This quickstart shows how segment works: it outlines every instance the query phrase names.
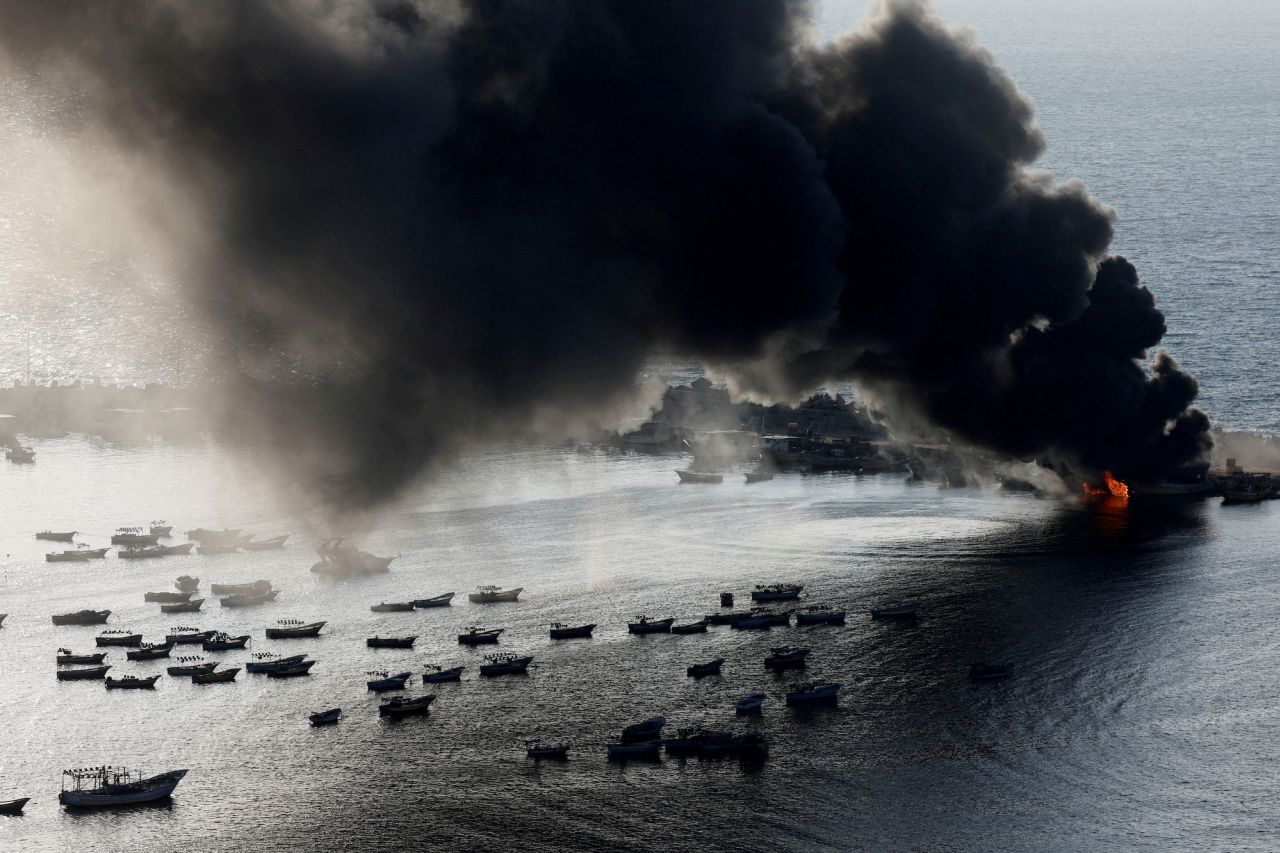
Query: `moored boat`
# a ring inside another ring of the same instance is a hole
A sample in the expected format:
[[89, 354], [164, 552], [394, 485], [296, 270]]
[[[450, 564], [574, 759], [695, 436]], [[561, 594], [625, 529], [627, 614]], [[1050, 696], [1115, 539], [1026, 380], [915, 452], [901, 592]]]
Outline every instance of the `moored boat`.
[[493, 644], [499, 642], [499, 637], [505, 629], [490, 629], [486, 630], [473, 626], [468, 628], [466, 633], [457, 635], [458, 643], [466, 645]]
[[608, 744], [606, 748], [609, 759], [616, 760], [630, 758], [654, 758], [658, 756], [663, 743], [661, 739], [626, 743]]
[[65, 806], [86, 807], [104, 807], [133, 805], [161, 800], [169, 797], [188, 771], [184, 769], [176, 770], [143, 779], [140, 774], [122, 768], [103, 766], [95, 768], [63, 771], [63, 789], [59, 796], [59, 802]]
[[538, 760], [566, 760], [569, 745], [564, 743], [544, 744], [538, 739], [525, 740], [526, 756]]
[[434, 666], [424, 672], [421, 676], [423, 683], [439, 683], [460, 681], [465, 667], [459, 666], [448, 669], [444, 669], [439, 666]]
[[845, 609], [823, 608], [810, 608], [796, 612], [795, 617], [797, 625], [808, 624], [845, 624], [846, 614]]
[[127, 659], [133, 661], [140, 661], [151, 660], [169, 657], [174, 644], [163, 644], [155, 645], [145, 644], [141, 648], [134, 650], [130, 650], [126, 654]]
[[52, 623], [59, 626], [70, 625], [84, 625], [105, 624], [111, 612], [110, 610], [102, 610], [98, 611], [86, 609], [70, 613], [51, 616]]
[[197, 655], [177, 658], [181, 663], [167, 668], [166, 673], [170, 676], [190, 676], [214, 671], [219, 666], [219, 662], [208, 662]]
[[172, 530], [172, 526], [162, 522], [152, 522], [149, 528], [149, 534], [158, 538], [166, 538], [170, 536]]
[[186, 603], [190, 598], [193, 592], [166, 592], [148, 592], [144, 593], [144, 601], [155, 603]]
[[687, 667], [687, 676], [698, 678], [711, 675], [719, 675], [724, 662], [724, 658], [718, 658], [709, 662], [701, 664], [697, 664]]
[[336, 724], [339, 720], [342, 712], [341, 708], [332, 708], [324, 711], [310, 714], [309, 717], [310, 724], [314, 727], [318, 727]]
[[241, 670], [237, 667], [231, 668], [214, 672], [208, 672], [191, 675], [191, 680], [193, 684], [205, 684], [228, 683], [233, 682], [238, 674]]
[[699, 484], [719, 484], [723, 482], [723, 475], [718, 473], [704, 472], [699, 472], [688, 470], [676, 470], [680, 483]]
[[785, 694], [786, 705], [796, 705], [810, 703], [835, 701], [838, 697], [838, 692], [842, 685], [838, 683], [826, 682], [816, 682], [796, 685]]
[[666, 718], [661, 715], [655, 715], [638, 723], [626, 726], [622, 731], [621, 738], [622, 743], [631, 743], [650, 740], [660, 737], [662, 729], [666, 726]]
[[738, 714], [748, 714], [757, 713], [762, 710], [762, 705], [767, 697], [765, 693], [754, 693], [746, 695], [735, 704], [735, 712]]
[[433, 693], [419, 697], [412, 698], [404, 697], [395, 697], [382, 703], [379, 707], [379, 715], [394, 718], [416, 715], [424, 715], [429, 714], [430, 706], [436, 698]]
[[225, 633], [219, 632], [202, 642], [202, 648], [206, 651], [221, 651], [241, 649], [245, 648], [250, 639], [250, 635], [231, 636]]
[[143, 528], [119, 528], [115, 534], [111, 537], [110, 544], [125, 546], [153, 546], [157, 544], [159, 536], [141, 532]]
[[280, 590], [271, 590], [261, 594], [233, 594], [219, 599], [220, 606], [229, 608], [256, 606], [274, 601], [279, 594]]
[[265, 673], [269, 678], [282, 679], [297, 677], [308, 676], [312, 667], [315, 665], [316, 661], [312, 660], [305, 660], [301, 662], [293, 665], [269, 670]]
[[200, 598], [178, 603], [162, 604], [160, 608], [161, 612], [167, 614], [199, 612], [202, 608], [205, 598]]
[[170, 633], [166, 634], [165, 642], [176, 644], [197, 644], [205, 642], [214, 636], [217, 632], [213, 630], [202, 631], [198, 629], [178, 626], [169, 629]]
[[273, 587], [271, 582], [267, 580], [258, 580], [250, 583], [234, 584], [219, 584], [215, 583], [210, 585], [210, 592], [215, 595], [261, 595], [271, 591]]
[[634, 634], [670, 633], [671, 628], [674, 618], [669, 618], [657, 620], [652, 620], [642, 615], [638, 617], [636, 622], [628, 623], [628, 633]]
[[806, 667], [810, 649], [806, 648], [779, 647], [771, 649], [771, 654], [764, 659], [765, 668], [777, 670]]
[[77, 549], [51, 553], [46, 554], [46, 562], [87, 562], [91, 560], [104, 558], [108, 548], [92, 549], [83, 546]]
[[873, 619], [890, 620], [899, 620], [912, 619], [916, 617], [921, 606], [920, 602], [913, 601], [877, 608], [870, 609], [870, 614]]
[[275, 639], [306, 638], [317, 636], [321, 630], [327, 623], [323, 621], [310, 623], [305, 623], [300, 620], [281, 620], [276, 627], [265, 628], [266, 639]]
[[46, 530], [35, 534], [35, 538], [38, 540], [62, 542], [72, 542], [77, 531], [63, 532], [57, 532]]
[[375, 678], [366, 682], [368, 691], [379, 692], [384, 692], [404, 689], [411, 677], [411, 672], [404, 672], [389, 676], [386, 672], [371, 672], [367, 675], [377, 676]]
[[366, 643], [369, 648], [412, 648], [416, 641], [417, 635], [402, 637], [381, 637], [379, 636], [367, 638]]
[[549, 631], [550, 639], [590, 638], [596, 625], [594, 623], [578, 626], [571, 626], [558, 622], [551, 625]]
[[156, 682], [161, 676], [157, 674], [149, 677], [143, 678], [127, 675], [117, 679], [109, 677], [105, 678], [105, 685], [108, 690], [117, 689], [153, 689]]
[[451, 601], [455, 594], [454, 591], [424, 599], [418, 599], [413, 601], [415, 608], [425, 609], [430, 608], [450, 606]]
[[170, 556], [177, 556], [188, 555], [193, 547], [192, 543], [168, 546], [160, 545], [145, 547], [128, 548], [117, 552], [118, 558], [132, 560], [158, 558]]
[[533, 656], [518, 656], [512, 653], [485, 655], [486, 662], [479, 667], [480, 675], [491, 676], [506, 674], [524, 674], [533, 660]]
[[191, 576], [183, 575], [175, 580], [175, 585], [180, 591], [193, 593], [199, 588], [199, 578]]
[[370, 606], [370, 611], [375, 613], [398, 612], [409, 612], [414, 610], [415, 606], [413, 601], [405, 602], [384, 602]]
[[196, 546], [196, 552], [203, 556], [212, 556], [229, 554], [238, 552], [241, 546], [238, 542], [221, 542], [217, 543], [203, 544]]
[[30, 798], [18, 798], [13, 800], [0, 802], [0, 814], [7, 815], [15, 815], [22, 814], [24, 808]]
[[289, 538], [289, 534], [286, 534], [263, 540], [243, 542], [240, 546], [247, 551], [256, 551], [275, 550], [283, 548], [287, 539]]
[[186, 532], [187, 538], [197, 544], [212, 544], [226, 542], [239, 542], [241, 529], [231, 529], [215, 530], [203, 528], [197, 528]]
[[98, 647], [113, 646], [139, 646], [142, 642], [142, 634], [129, 632], [125, 630], [109, 630], [95, 637], [95, 643]]
[[257, 673], [264, 674], [273, 671], [298, 666], [306, 660], [306, 655], [297, 655], [286, 657], [277, 656], [270, 653], [255, 653], [252, 660], [245, 663], [245, 670], [250, 673]]
[[673, 634], [686, 635], [698, 633], [706, 633], [709, 620], [703, 619], [695, 622], [682, 625], [672, 625], [670, 632]]
[[107, 654], [106, 652], [87, 654], [75, 654], [69, 650], [64, 648], [59, 648], [57, 652], [57, 665], [94, 664], [101, 664]]
[[58, 670], [56, 676], [58, 680], [99, 680], [104, 678], [111, 665], [103, 665], [77, 669]]
[[518, 600], [518, 596], [524, 588], [515, 588], [507, 590], [503, 590], [496, 586], [486, 585], [478, 587], [477, 591], [468, 595], [469, 601], [473, 603], [487, 603], [514, 602]]
[[729, 623], [731, 628], [741, 630], [769, 630], [772, 626], [773, 622], [766, 616], [755, 614], [740, 614]]
[[798, 599], [803, 588], [804, 584], [772, 584], [770, 585], [757, 585], [751, 593], [752, 600], [757, 602], [793, 600]]

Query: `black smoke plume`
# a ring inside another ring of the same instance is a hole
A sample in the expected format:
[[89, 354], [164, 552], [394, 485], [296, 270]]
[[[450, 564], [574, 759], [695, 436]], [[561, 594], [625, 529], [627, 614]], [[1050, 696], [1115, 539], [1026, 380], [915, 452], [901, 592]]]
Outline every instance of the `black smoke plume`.
[[297, 471], [339, 471], [342, 499], [363, 506], [390, 497], [440, 451], [536, 415], [590, 411], [629, 392], [635, 371], [656, 348], [688, 354], [726, 370], [745, 391], [792, 396], [830, 379], [856, 379], [966, 441], [1001, 452], [1151, 478], [1199, 458], [1207, 446], [1207, 419], [1191, 407], [1197, 383], [1161, 353], [1147, 373], [1136, 361], [1163, 336], [1164, 320], [1126, 260], [1106, 257], [1114, 217], [1081, 186], [1028, 170], [1044, 147], [1030, 103], [968, 35], [946, 28], [920, 3], [888, 2], [855, 32], [822, 47], [809, 41], [809, 4], [784, 0], [479, 0], [353, 3], [265, 0], [203, 4], [165, 0], [15, 1], [0, 5], [0, 43], [14, 68], [81, 88], [91, 126], [147, 162], [194, 205], [201, 236], [181, 246], [196, 301], [214, 321], [235, 379], [234, 421], [269, 431]]

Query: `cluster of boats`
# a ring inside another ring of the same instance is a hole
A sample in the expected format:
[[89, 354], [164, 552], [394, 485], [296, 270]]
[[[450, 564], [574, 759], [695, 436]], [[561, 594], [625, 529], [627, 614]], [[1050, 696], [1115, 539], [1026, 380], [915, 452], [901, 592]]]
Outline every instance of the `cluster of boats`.
[[[253, 534], [231, 529], [217, 530], [198, 528], [187, 532], [188, 542], [179, 544], [161, 544], [159, 540], [170, 537], [173, 526], [153, 521], [149, 527], [121, 527], [111, 536], [110, 543], [123, 549], [117, 552], [118, 559], [136, 560], [189, 555], [193, 549], [203, 555], [223, 554], [241, 550], [260, 551], [281, 549], [290, 535], [286, 534], [258, 541]], [[46, 562], [83, 562], [105, 558], [109, 548], [91, 548], [82, 542], [76, 549], [47, 553]], [[72, 543], [78, 531], [55, 531], [45, 530], [36, 534], [37, 540]]]

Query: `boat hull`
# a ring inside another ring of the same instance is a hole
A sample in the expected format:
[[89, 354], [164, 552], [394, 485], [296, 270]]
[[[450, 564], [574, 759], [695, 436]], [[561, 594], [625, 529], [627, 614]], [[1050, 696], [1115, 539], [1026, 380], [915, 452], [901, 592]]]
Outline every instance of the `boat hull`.
[[484, 592], [472, 593], [468, 595], [469, 601], [473, 603], [493, 603], [514, 602], [518, 600], [518, 596], [523, 591], [523, 587], [499, 592]]
[[247, 634], [239, 637], [233, 638], [226, 640], [210, 640], [202, 643], [203, 650], [208, 651], [222, 651], [244, 649], [250, 638]]
[[291, 639], [316, 637], [324, 626], [325, 621], [295, 628], [265, 628], [265, 635], [267, 639]]
[[461, 676], [465, 668], [463, 667], [457, 667], [447, 670], [443, 670], [439, 672], [427, 672], [422, 675], [422, 679], [423, 683], [433, 683], [456, 682], [461, 680]]
[[84, 791], [64, 791], [60, 793], [59, 801], [62, 805], [83, 808], [93, 808], [126, 806], [162, 800], [171, 796], [179, 783], [188, 771], [183, 769], [152, 777], [144, 781], [147, 789], [116, 794], [99, 793]]
[[588, 625], [565, 628], [553, 628], [549, 629], [549, 635], [551, 639], [590, 638], [596, 625], [590, 624]]
[[458, 643], [465, 645], [495, 644], [499, 641], [500, 631], [489, 633], [465, 634], [458, 635]]
[[99, 647], [122, 646], [139, 646], [142, 641], [142, 634], [131, 634], [129, 635], [111, 635], [99, 636], [95, 638], [95, 644]]
[[5, 802], [0, 802], [0, 814], [12, 815], [21, 814], [26, 804], [30, 798], [19, 798]]
[[431, 598], [415, 600], [414, 603], [415, 608], [424, 609], [451, 606], [451, 601], [455, 594], [452, 592], [439, 596]]
[[636, 635], [659, 633], [670, 633], [674, 618], [643, 623], [628, 623], [628, 632]]
[[173, 604], [163, 604], [160, 609], [162, 613], [170, 614], [177, 613], [200, 612], [205, 599], [201, 598], [185, 602]]
[[368, 648], [413, 648], [417, 638], [415, 635], [414, 637], [398, 638], [367, 638], [366, 643]]
[[111, 612], [109, 609], [102, 611], [81, 611], [76, 613], [51, 616], [52, 624], [57, 626], [105, 624]]
[[106, 666], [98, 666], [87, 669], [71, 670], [62, 670], [57, 672], [57, 679], [61, 681], [80, 680], [101, 680], [105, 678], [107, 671], [112, 667], [108, 665]]

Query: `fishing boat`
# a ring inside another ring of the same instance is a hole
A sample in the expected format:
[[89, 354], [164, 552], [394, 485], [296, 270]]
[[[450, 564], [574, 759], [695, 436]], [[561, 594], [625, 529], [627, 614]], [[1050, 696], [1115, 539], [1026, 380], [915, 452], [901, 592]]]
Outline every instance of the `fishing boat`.
[[160, 659], [169, 657], [174, 644], [145, 644], [140, 648], [135, 650], [131, 650], [126, 653], [127, 659], [133, 661], [140, 661]]
[[193, 547], [192, 543], [168, 546], [160, 545], [145, 547], [128, 548], [117, 552], [118, 558], [130, 560], [160, 558], [170, 556], [181, 556], [188, 555]]
[[144, 593], [144, 601], [155, 603], [164, 603], [168, 604], [177, 603], [184, 603], [188, 602], [193, 592], [166, 592], [148, 592]]
[[106, 652], [89, 654], [82, 654], [78, 655], [65, 648], [58, 648], [56, 660], [58, 665], [89, 664], [101, 664], [107, 654]]
[[676, 737], [662, 739], [663, 748], [669, 755], [686, 755], [696, 753], [699, 744], [698, 737], [703, 734], [703, 730], [698, 728], [682, 728], [677, 731]]
[[641, 615], [637, 617], [637, 622], [628, 623], [628, 633], [634, 634], [670, 633], [671, 626], [675, 618], [669, 618], [658, 620], [651, 620], [646, 616]]
[[429, 714], [430, 706], [436, 698], [434, 694], [430, 694], [415, 698], [395, 697], [382, 703], [379, 707], [379, 715], [384, 717], [399, 718], [407, 716]]
[[379, 636], [367, 638], [366, 643], [369, 648], [412, 648], [416, 641], [417, 635], [402, 637], [381, 637]]
[[8, 801], [4, 801], [0, 802], [0, 814], [7, 815], [15, 815], [22, 814], [24, 808], [29, 799], [24, 797]]
[[366, 682], [368, 691], [379, 692], [385, 692], [404, 689], [411, 676], [411, 672], [404, 672], [393, 675], [389, 675], [385, 672], [369, 671], [368, 675], [376, 676], [375, 678]]
[[212, 556], [229, 554], [238, 552], [241, 546], [238, 542], [201, 544], [196, 547], [197, 553], [204, 556]]
[[687, 668], [687, 674], [689, 677], [700, 678], [706, 676], [720, 674], [722, 666], [724, 662], [724, 658], [718, 658], [706, 663], [692, 665]]
[[199, 598], [180, 603], [162, 604], [160, 609], [162, 613], [169, 614], [199, 612], [202, 608], [203, 603], [207, 599]]
[[845, 609], [823, 608], [810, 608], [796, 612], [795, 617], [797, 625], [810, 624], [844, 624], [846, 619], [846, 613]]
[[767, 481], [774, 479], [774, 472], [762, 470], [744, 472], [745, 482], [750, 484]]
[[344, 543], [342, 537], [323, 540], [315, 550], [322, 559], [311, 567], [312, 572], [333, 577], [361, 576], [389, 571], [389, 565], [396, 557], [379, 557]]
[[739, 614], [738, 617], [730, 622], [730, 627], [734, 629], [743, 630], [769, 630], [773, 624], [769, 617], [756, 614]]
[[501, 590], [498, 586], [487, 585], [478, 587], [477, 591], [468, 595], [469, 601], [473, 603], [486, 603], [515, 602], [524, 588], [515, 588], [508, 590]]
[[104, 678], [111, 665], [103, 665], [85, 668], [75, 669], [58, 670], [56, 674], [57, 679], [62, 681], [77, 680], [100, 680]]
[[433, 597], [424, 599], [418, 599], [413, 602], [415, 607], [421, 609], [450, 606], [451, 601], [455, 594], [453, 591]]
[[96, 611], [87, 609], [71, 613], [51, 616], [52, 622], [56, 626], [75, 625], [90, 625], [106, 623], [111, 611], [107, 610]]
[[87, 562], [92, 560], [105, 558], [108, 548], [91, 549], [82, 545], [79, 549], [46, 554], [46, 562]]
[[762, 709], [762, 705], [767, 697], [765, 693], [751, 693], [739, 700], [735, 705], [735, 712], [738, 714], [748, 714], [759, 713]]
[[765, 668], [777, 670], [799, 668], [804, 668], [807, 664], [807, 659], [811, 650], [807, 648], [777, 647], [771, 649], [771, 654], [764, 659]]
[[323, 621], [311, 623], [305, 623], [300, 620], [280, 620], [277, 626], [266, 628], [265, 633], [267, 639], [283, 639], [316, 637], [320, 631], [327, 623]]
[[197, 528], [186, 532], [187, 538], [196, 544], [210, 544], [222, 542], [238, 542], [242, 531], [238, 529], [231, 529], [215, 530], [203, 528]]
[[771, 585], [757, 585], [751, 593], [752, 600], [758, 602], [793, 600], [798, 599], [803, 588], [804, 584], [773, 584]]
[[261, 594], [233, 594], [219, 599], [220, 606], [229, 608], [256, 606], [274, 601], [279, 594], [280, 590], [272, 590]]
[[315, 665], [316, 661], [312, 660], [305, 660], [301, 662], [290, 666], [284, 666], [267, 671], [266, 674], [269, 678], [281, 679], [297, 677], [308, 676], [311, 668]]
[[200, 644], [212, 638], [217, 633], [213, 630], [200, 630], [193, 628], [180, 626], [171, 628], [165, 638], [167, 643], [178, 644]]
[[682, 625], [672, 625], [670, 631], [672, 634], [687, 635], [698, 633], [706, 633], [708, 625], [706, 618], [695, 622]]
[[214, 671], [220, 664], [216, 662], [208, 662], [198, 656], [187, 656], [178, 658], [181, 663], [167, 668], [166, 673], [170, 676], [191, 676]]
[[342, 714], [341, 708], [332, 708], [327, 710], [310, 714], [309, 719], [311, 726], [318, 727], [336, 724], [339, 720]]
[[444, 669], [439, 666], [434, 666], [424, 672], [421, 676], [423, 683], [433, 683], [456, 682], [461, 680], [461, 676], [465, 668], [464, 666], [459, 666], [448, 669]]
[[983, 682], [1000, 680], [1010, 677], [1013, 671], [1012, 666], [978, 662], [974, 662], [969, 669], [969, 679], [976, 682]]
[[913, 601], [885, 607], [871, 609], [870, 614], [873, 619], [890, 620], [899, 620], [912, 619], [916, 617], [921, 604]]
[[306, 655], [298, 655], [286, 657], [277, 656], [270, 653], [255, 653], [252, 660], [245, 663], [245, 670], [250, 673], [258, 673], [263, 674], [280, 669], [289, 668], [299, 665], [306, 659]]
[[838, 683], [826, 682], [816, 682], [799, 684], [785, 694], [786, 705], [798, 705], [810, 703], [835, 701], [838, 697], [838, 692], [842, 685]]
[[371, 606], [370, 611], [375, 613], [398, 612], [410, 612], [414, 610], [415, 606], [413, 601], [395, 602], [390, 603], [384, 602]]
[[526, 756], [537, 760], [566, 760], [569, 745], [564, 743], [544, 744], [539, 739], [525, 740]]
[[46, 530], [35, 534], [35, 538], [39, 540], [61, 542], [72, 542], [77, 531], [63, 532], [57, 532]]
[[549, 631], [550, 639], [590, 638], [596, 625], [594, 623], [578, 626], [571, 626], [558, 622], [551, 625]]
[[215, 595], [261, 595], [269, 592], [273, 589], [271, 581], [266, 580], [258, 580], [250, 583], [234, 584], [210, 584], [210, 592]]
[[722, 612], [705, 615], [704, 620], [710, 625], [729, 625], [738, 620], [744, 618], [744, 613], [735, 611], [733, 612]]
[[626, 726], [622, 731], [621, 740], [624, 744], [651, 740], [660, 736], [661, 731], [666, 724], [666, 718], [661, 715], [656, 715], [638, 723]]
[[103, 766], [101, 767], [63, 771], [63, 787], [58, 800], [63, 806], [86, 807], [102, 807], [125, 806], [157, 801], [170, 797], [177, 786], [187, 773], [186, 769], [175, 770], [143, 779], [140, 773], [117, 767]]
[[149, 533], [143, 533], [141, 528], [119, 528], [110, 541], [110, 545], [135, 546], [152, 546], [156, 545], [159, 537]]
[[617, 760], [631, 758], [656, 758], [659, 754], [662, 744], [662, 739], [626, 743], [608, 744], [606, 748], [609, 760]]
[[149, 534], [158, 538], [166, 538], [170, 536], [172, 529], [172, 525], [166, 525], [163, 521], [157, 522], [153, 521], [149, 527]]
[[188, 592], [193, 593], [199, 588], [199, 578], [191, 576], [183, 575], [178, 578], [175, 582], [176, 588], [183, 592]]
[[458, 643], [466, 645], [491, 644], [497, 643], [501, 634], [506, 629], [491, 629], [487, 630], [472, 626], [468, 628], [466, 633], [457, 635]]
[[225, 633], [219, 632], [203, 642], [202, 647], [204, 651], [222, 651], [244, 649], [251, 638], [247, 634], [233, 637]]
[[532, 656], [521, 657], [511, 653], [485, 655], [486, 663], [480, 665], [479, 669], [480, 675], [491, 676], [507, 674], [524, 674], [533, 660]]
[[723, 482], [723, 475], [718, 473], [702, 472], [697, 472], [690, 470], [676, 470], [679, 480], [681, 484], [719, 484]]
[[215, 672], [208, 672], [191, 675], [191, 680], [193, 684], [205, 684], [228, 683], [233, 682], [240, 671], [239, 667], [234, 667], [228, 669]]
[[139, 646], [142, 642], [142, 634], [129, 632], [125, 630], [109, 630], [95, 637], [95, 643], [98, 647], [113, 646]]
[[289, 534], [286, 534], [263, 540], [242, 542], [241, 547], [247, 551], [256, 551], [277, 550], [283, 548], [287, 539], [289, 538]]
[[767, 741], [763, 735], [753, 732], [738, 735], [716, 732], [704, 732], [697, 740], [697, 753], [703, 757], [718, 757], [732, 755], [747, 755], [762, 756], [768, 752]]
[[105, 685], [108, 690], [117, 689], [153, 689], [156, 682], [161, 676], [157, 674], [146, 678], [141, 678], [127, 675], [117, 679], [109, 677], [105, 678]]

